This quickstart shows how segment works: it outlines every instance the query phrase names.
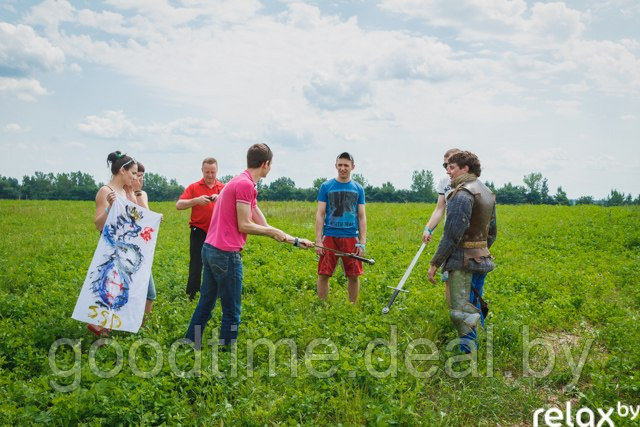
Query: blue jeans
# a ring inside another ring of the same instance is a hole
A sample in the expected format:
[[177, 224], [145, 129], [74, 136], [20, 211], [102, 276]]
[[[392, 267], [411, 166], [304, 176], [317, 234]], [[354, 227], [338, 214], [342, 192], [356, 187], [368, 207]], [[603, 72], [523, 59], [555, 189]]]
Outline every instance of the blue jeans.
[[[471, 346], [473, 345], [477, 350], [478, 346], [477, 328], [473, 330], [473, 331], [461, 338], [460, 351], [467, 353], [471, 352]], [[471, 287], [475, 289], [478, 293], [481, 297], [483, 293], [484, 284], [487, 273], [473, 273]], [[469, 302], [477, 308], [480, 314], [482, 327], [484, 327], [485, 318], [482, 312], [480, 303], [474, 292], [470, 289]]]
[[192, 317], [185, 337], [194, 343], [195, 348], [201, 348], [204, 329], [211, 316], [212, 311], [219, 295], [221, 301], [222, 317], [219, 336], [221, 345], [229, 345], [236, 341], [240, 322], [241, 306], [242, 282], [243, 275], [241, 257], [239, 252], [233, 252], [223, 251], [205, 243], [202, 248], [203, 274], [199, 300]]
[[[482, 298], [485, 279], [488, 273], [474, 273], [472, 276], [472, 285], [471, 283], [472, 288], [476, 290], [479, 296]], [[470, 291], [470, 303], [474, 305], [480, 311], [481, 317], [481, 323], [484, 328], [484, 323], [485, 319], [482, 313], [480, 302], [473, 291]]]

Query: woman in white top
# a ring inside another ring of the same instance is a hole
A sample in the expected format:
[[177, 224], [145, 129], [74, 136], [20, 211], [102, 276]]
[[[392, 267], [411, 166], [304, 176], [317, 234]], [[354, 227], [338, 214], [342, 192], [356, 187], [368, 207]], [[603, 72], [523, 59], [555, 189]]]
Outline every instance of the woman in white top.
[[[443, 218], [446, 208], [446, 197], [452, 189], [449, 176], [445, 176], [438, 182], [437, 187], [438, 197], [436, 207], [432, 213], [424, 229], [422, 240], [426, 245], [431, 241], [433, 232]], [[443, 166], [446, 171], [448, 164], [448, 160], [452, 155], [462, 151], [456, 148], [448, 149], [444, 154], [444, 161]], [[442, 279], [445, 283], [445, 289], [447, 301], [449, 302], [450, 296], [448, 282], [448, 272], [442, 272]]]
[[[138, 167], [136, 161], [131, 157], [118, 151], [109, 154], [107, 158], [107, 163], [110, 167], [112, 174], [110, 182], [98, 190], [95, 200], [96, 210], [94, 221], [97, 230], [101, 232], [107, 219], [109, 210], [118, 196], [127, 199], [127, 192], [125, 187], [131, 187], [138, 176]], [[99, 336], [107, 336], [110, 330], [97, 325], [87, 324], [87, 328], [93, 333]]]

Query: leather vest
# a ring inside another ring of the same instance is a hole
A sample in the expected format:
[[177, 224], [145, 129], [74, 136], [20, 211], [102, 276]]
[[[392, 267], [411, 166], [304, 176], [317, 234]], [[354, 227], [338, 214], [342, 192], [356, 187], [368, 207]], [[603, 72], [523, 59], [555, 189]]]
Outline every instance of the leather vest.
[[473, 196], [474, 200], [469, 226], [459, 246], [464, 248], [464, 264], [467, 265], [469, 259], [475, 259], [478, 263], [484, 258], [491, 257], [487, 244], [489, 228], [495, 204], [495, 194], [480, 181], [477, 179], [472, 181], [466, 182], [458, 186], [455, 191], [465, 191], [469, 193]]
[[469, 227], [463, 238], [463, 242], [477, 242], [482, 241], [486, 242], [488, 237], [489, 225], [492, 217], [495, 204], [495, 194], [480, 181], [478, 179], [461, 184], [461, 187], [473, 195], [474, 201]]

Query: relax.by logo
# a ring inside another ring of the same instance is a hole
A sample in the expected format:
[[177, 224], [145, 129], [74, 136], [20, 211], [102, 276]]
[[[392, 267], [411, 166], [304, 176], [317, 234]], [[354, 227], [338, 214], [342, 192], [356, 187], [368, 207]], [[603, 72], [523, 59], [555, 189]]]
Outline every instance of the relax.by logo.
[[616, 408], [611, 407], [606, 411], [597, 407], [597, 414], [592, 409], [585, 407], [579, 409], [573, 414], [571, 402], [566, 402], [565, 413], [561, 409], [555, 407], [547, 409], [541, 408], [536, 410], [533, 415], [533, 426], [539, 426], [541, 417], [545, 425], [550, 427], [571, 426], [585, 427], [588, 426], [602, 426], [606, 425], [613, 426], [615, 425], [611, 418], [615, 411], [619, 417], [634, 420], [640, 413], [640, 405], [635, 406], [631, 405], [624, 405], [618, 402]]

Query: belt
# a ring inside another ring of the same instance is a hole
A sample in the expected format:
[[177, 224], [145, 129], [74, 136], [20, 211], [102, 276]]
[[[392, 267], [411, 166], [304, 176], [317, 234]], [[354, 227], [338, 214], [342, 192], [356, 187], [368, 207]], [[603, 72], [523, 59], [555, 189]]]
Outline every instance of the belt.
[[464, 241], [466, 242], [461, 242], [459, 246], [463, 248], [469, 249], [484, 248], [488, 248], [487, 241]]

